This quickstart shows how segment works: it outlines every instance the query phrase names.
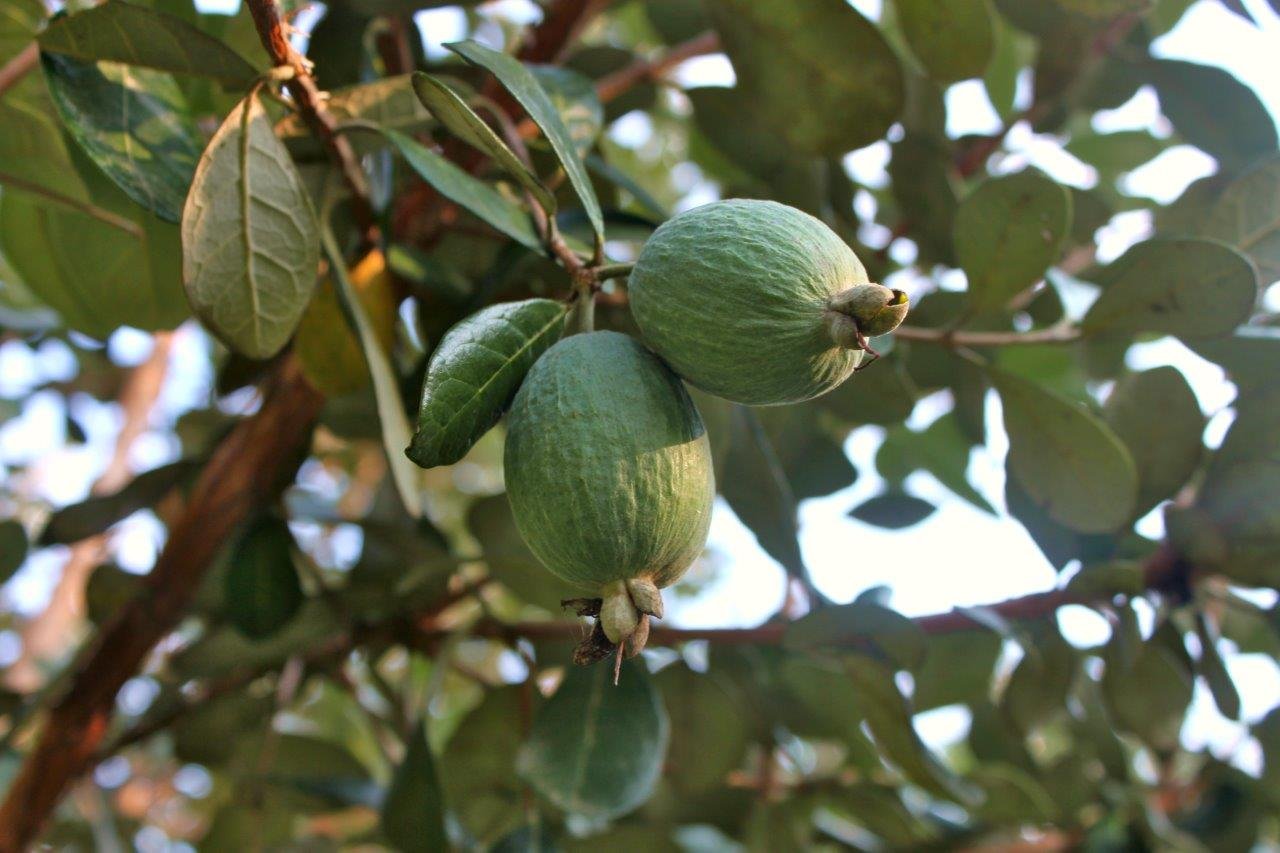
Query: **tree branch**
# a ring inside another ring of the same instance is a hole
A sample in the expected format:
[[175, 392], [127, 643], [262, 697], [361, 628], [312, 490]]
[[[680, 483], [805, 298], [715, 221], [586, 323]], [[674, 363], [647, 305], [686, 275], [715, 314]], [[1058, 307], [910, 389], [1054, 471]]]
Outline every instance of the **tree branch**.
[[38, 44], [33, 41], [0, 68], [0, 98], [20, 82], [37, 64], [39, 53]]
[[900, 326], [892, 333], [897, 339], [933, 343], [953, 348], [1071, 343], [1082, 339], [1083, 335], [1078, 327], [1068, 323], [1025, 332], [1011, 331], [967, 331], [942, 328], [938, 329], [907, 326]]
[[262, 407], [256, 415], [240, 423], [214, 453], [194, 487], [185, 512], [170, 531], [169, 538], [151, 573], [145, 577], [145, 590], [112, 618], [79, 656], [69, 690], [54, 704], [37, 744], [27, 756], [0, 809], [0, 852], [17, 853], [28, 848], [71, 781], [87, 769], [103, 740], [119, 689], [139, 668], [148, 652], [180, 620], [209, 565], [248, 514], [271, 498], [288, 475], [323, 401], [304, 379], [296, 357], [284, 358], [268, 383]]
[[718, 34], [713, 31], [707, 31], [698, 36], [673, 47], [661, 55], [651, 60], [640, 60], [599, 80], [596, 86], [597, 95], [604, 104], [614, 100], [641, 83], [658, 80], [668, 71], [689, 59], [719, 52], [720, 44]]
[[352, 214], [364, 233], [364, 241], [370, 245], [376, 243], [376, 228], [368, 185], [362, 168], [348, 138], [336, 132], [336, 123], [325, 108], [322, 95], [311, 74], [311, 64], [292, 47], [285, 32], [274, 0], [246, 0], [260, 39], [274, 66], [292, 69], [292, 77], [284, 83], [296, 102], [302, 118], [339, 168], [351, 195]]

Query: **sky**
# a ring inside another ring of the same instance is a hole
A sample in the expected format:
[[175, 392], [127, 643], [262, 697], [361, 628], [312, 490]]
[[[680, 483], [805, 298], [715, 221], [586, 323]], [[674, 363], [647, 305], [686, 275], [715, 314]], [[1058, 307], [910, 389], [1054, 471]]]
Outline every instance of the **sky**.
[[[937, 511], [922, 523], [899, 533], [881, 530], [848, 518], [848, 511], [881, 489], [872, 460], [883, 430], [866, 426], [851, 434], [845, 448], [860, 472], [853, 487], [800, 505], [800, 539], [805, 559], [822, 593], [844, 602], [873, 585], [889, 586], [894, 608], [911, 615], [997, 601], [1054, 587], [1059, 579], [1018, 522], [981, 513], [920, 471], [908, 479], [907, 490], [938, 505]], [[72, 399], [71, 409], [90, 437], [83, 447], [61, 448], [65, 415], [56, 395], [37, 393], [25, 402], [22, 416], [0, 427], [0, 463], [10, 466], [38, 460], [24, 475], [24, 487], [59, 505], [81, 500], [109, 454], [119, 422], [119, 407], [83, 396]], [[722, 503], [714, 515], [709, 545], [716, 555], [714, 577], [695, 599], [668, 595], [669, 623], [689, 627], [755, 625], [775, 612], [782, 599], [783, 573]], [[1249, 25], [1212, 0], [1198, 0], [1175, 29], [1155, 42], [1155, 54], [1223, 67], [1256, 90], [1273, 115], [1280, 116], [1280, 75], [1275, 74], [1280, 19], [1264, 0], [1244, 0], [1261, 27]], [[180, 414], [207, 397], [211, 386], [206, 339], [196, 328], [184, 327], [176, 336], [170, 372], [150, 430], [133, 448], [131, 459], [139, 471], [172, 460], [181, 450], [167, 431]], [[1133, 347], [1128, 360], [1136, 370], [1171, 363], [1186, 374], [1209, 421], [1205, 439], [1215, 447], [1230, 424], [1233, 388], [1219, 369], [1170, 339]], [[50, 340], [33, 353], [15, 341], [0, 346], [0, 397], [16, 399], [41, 382], [70, 376], [75, 359], [64, 344]], [[1188, 746], [1208, 745], [1217, 753], [1256, 773], [1260, 753], [1241, 725], [1223, 718], [1199, 684], [1183, 735]], [[1128, 190], [1168, 202], [1193, 180], [1217, 170], [1213, 159], [1187, 146], [1176, 146], [1126, 177]], [[1067, 154], [1053, 137], [1038, 137], [1022, 124], [1008, 134], [1006, 170], [1033, 164], [1066, 184], [1088, 187], [1097, 179], [1091, 168]], [[1242, 694], [1248, 723], [1280, 703], [1280, 668], [1264, 656], [1229, 654], [1226, 658]], [[972, 453], [970, 478], [995, 506], [1003, 506], [1005, 437], [995, 394], [987, 405], [988, 444]], [[4, 591], [11, 605], [28, 612], [42, 607], [66, 554], [60, 548], [35, 553]], [[163, 542], [163, 527], [145, 511], [119, 526], [113, 544], [116, 559], [126, 569], [146, 572]], [[953, 85], [947, 94], [949, 131], [991, 133], [1000, 125], [979, 81]], [[1095, 118], [1098, 132], [1144, 127], [1163, 137], [1172, 132], [1151, 89], [1143, 88], [1129, 103]], [[1123, 214], [1098, 233], [1100, 260], [1111, 260], [1150, 232], [1148, 214]], [[443, 56], [442, 44], [465, 35], [463, 12], [454, 6], [417, 15], [431, 57]], [[1085, 607], [1060, 610], [1059, 622], [1068, 640], [1083, 648], [1104, 642], [1111, 632], [1105, 619]], [[945, 708], [916, 717], [925, 740], [938, 747], [964, 735], [969, 717], [961, 708]], [[673, 73], [678, 82], [691, 85], [732, 85], [734, 72], [720, 54], [688, 61]], [[881, 142], [847, 156], [845, 165], [856, 179], [875, 188], [887, 181], [888, 143]], [[138, 364], [149, 352], [149, 336], [124, 329], [108, 342], [113, 359]], [[640, 146], [652, 131], [644, 114], [634, 113], [614, 123], [609, 134], [621, 146]], [[485, 10], [518, 23], [536, 20], [540, 12], [529, 0], [498, 0]], [[908, 424], [920, 429], [950, 409], [945, 391], [921, 401]], [[694, 176], [682, 209], [716, 199], [718, 187]], [[919, 293], [929, 281], [905, 272], [890, 284]], [[16, 652], [16, 636], [0, 631], [0, 666]], [[894, 257], [907, 262], [915, 255], [910, 240], [901, 239], [889, 248]], [[1139, 530], [1150, 537], [1162, 534], [1159, 511], [1142, 520]], [[881, 0], [852, 0], [871, 19], [879, 16]], [[207, 11], [233, 11], [239, 0], [207, 0]], [[874, 211], [874, 200], [866, 192], [857, 202], [863, 216]], [[338, 550], [355, 553], [360, 539], [353, 533]], [[1001, 665], [1011, 666], [1020, 654], [1012, 645]], [[476, 35], [491, 42], [501, 38], [497, 28]], [[1152, 612], [1144, 605], [1139, 611], [1149, 631]], [[885, 236], [872, 228], [865, 238], [883, 243]], [[1275, 595], [1258, 595], [1254, 600], [1270, 605]]]

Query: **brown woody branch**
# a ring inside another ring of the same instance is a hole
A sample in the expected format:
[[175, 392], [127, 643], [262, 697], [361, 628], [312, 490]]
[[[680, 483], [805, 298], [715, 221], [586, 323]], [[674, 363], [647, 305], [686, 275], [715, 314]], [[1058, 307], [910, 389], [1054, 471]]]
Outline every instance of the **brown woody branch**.
[[175, 626], [187, 608], [205, 571], [250, 512], [270, 499], [290, 473], [322, 400], [303, 378], [296, 358], [286, 357], [268, 383], [260, 412], [238, 425], [214, 453], [194, 487], [184, 514], [171, 529], [167, 544], [145, 582], [144, 591], [104, 626], [79, 657], [69, 689], [53, 706], [35, 748], [27, 756], [0, 809], [0, 853], [17, 853], [28, 848], [70, 782], [88, 768], [104, 739], [119, 688], [139, 669], [151, 648]]
[[37, 43], [33, 41], [0, 68], [0, 97], [17, 84], [35, 67], [39, 56], [39, 49]]
[[1073, 343], [1083, 337], [1082, 331], [1072, 324], [1064, 323], [1037, 330], [1024, 332], [1012, 331], [969, 331], [941, 328], [941, 329], [900, 326], [892, 333], [897, 339], [932, 343], [952, 348]]
[[248, 0], [248, 5], [264, 48], [276, 67], [291, 69], [292, 75], [284, 84], [294, 99], [303, 119], [338, 167], [350, 192], [353, 217], [363, 231], [365, 242], [371, 245], [375, 243], [375, 224], [368, 185], [362, 168], [348, 138], [336, 132], [336, 123], [323, 105], [323, 97], [311, 74], [311, 64], [290, 45], [274, 0]]

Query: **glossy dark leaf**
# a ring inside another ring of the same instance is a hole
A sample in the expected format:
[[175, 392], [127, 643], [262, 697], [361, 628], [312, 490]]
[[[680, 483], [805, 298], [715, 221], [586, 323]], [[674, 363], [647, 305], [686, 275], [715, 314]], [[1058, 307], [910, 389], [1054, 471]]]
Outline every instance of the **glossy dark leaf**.
[[15, 573], [25, 560], [28, 552], [28, 542], [25, 530], [20, 522], [10, 519], [0, 521], [0, 584], [4, 583]]
[[384, 136], [394, 144], [411, 168], [443, 195], [466, 209], [497, 230], [536, 252], [544, 251], [542, 242], [535, 231], [529, 213], [488, 184], [472, 176], [443, 157], [403, 134], [384, 129]]
[[121, 0], [116, 0], [80, 12], [56, 18], [39, 36], [41, 49], [68, 55], [84, 61], [110, 61], [160, 70], [214, 78], [230, 89], [244, 88], [259, 74], [253, 66], [227, 45], [176, 16]]
[[566, 813], [597, 819], [613, 818], [633, 811], [648, 799], [658, 779], [670, 736], [668, 716], [641, 660], [624, 663], [618, 686], [613, 686], [613, 668], [603, 663], [588, 667], [570, 666], [557, 692], [539, 709], [518, 759], [518, 772], [532, 787]]
[[40, 545], [70, 544], [100, 533], [135, 512], [153, 505], [184, 480], [189, 475], [199, 468], [199, 463], [187, 459], [159, 467], [140, 474], [117, 492], [105, 495], [94, 496], [56, 511], [50, 518], [39, 538]]
[[293, 538], [284, 522], [269, 518], [256, 523], [246, 534], [232, 556], [230, 566], [225, 577], [225, 593], [231, 621], [244, 636], [255, 640], [267, 638], [276, 633], [292, 619], [303, 603], [304, 596], [293, 560]]
[[49, 52], [42, 53], [42, 62], [49, 87], [65, 126], [103, 172], [133, 200], [168, 222], [178, 222], [204, 141], [190, 114], [184, 96], [172, 77], [164, 73], [112, 63], [92, 63]]
[[461, 459], [480, 437], [492, 427], [509, 405], [530, 367], [561, 336], [566, 312], [564, 303], [546, 299], [531, 299], [520, 302], [495, 304], [462, 321], [448, 332], [437, 347], [428, 366], [415, 433], [406, 451], [410, 459], [425, 468], [451, 464]]
[[291, 338], [313, 292], [319, 258], [319, 229], [309, 195], [292, 160], [276, 136], [259, 98], [253, 93], [228, 114], [202, 155], [182, 214], [183, 276], [190, 304], [206, 326], [233, 349], [251, 358], [264, 359], [275, 355]]
[[[490, 157], [506, 172], [528, 190], [548, 214], [556, 211], [555, 198], [531, 170], [453, 89], [435, 77], [420, 72], [413, 75], [412, 82], [418, 97], [436, 119], [457, 137]], [[434, 166], [432, 173], [446, 176], [452, 186], [461, 184], [451, 169]], [[424, 162], [431, 158], [418, 158]]]
[[554, 103], [529, 69], [513, 58], [472, 41], [445, 45], [468, 61], [491, 72], [521, 105], [542, 131], [559, 159], [572, 186], [582, 204], [597, 239], [604, 240], [603, 215], [584, 165]]
[[872, 497], [850, 511], [850, 516], [867, 524], [892, 530], [898, 530], [914, 526], [929, 517], [937, 509], [934, 505], [924, 500], [902, 492], [888, 492]]
[[1228, 334], [1251, 316], [1257, 296], [1257, 276], [1248, 258], [1226, 245], [1215, 241], [1186, 238], [1156, 238], [1135, 245], [1094, 279], [1105, 289], [1081, 323], [1087, 334], [1105, 331], [1156, 332], [1189, 337], [1210, 337]]
[[435, 760], [428, 742], [424, 725], [420, 723], [413, 726], [406, 740], [405, 754], [394, 774], [381, 810], [381, 832], [398, 850], [427, 853], [446, 849], [448, 845], [445, 830], [445, 813], [443, 795], [437, 774]]
[[839, 155], [877, 140], [900, 115], [904, 97], [902, 71], [895, 54], [874, 25], [842, 0], [715, 0], [706, 4], [742, 86], [761, 103], [770, 125], [798, 148], [808, 153]]
[[1082, 533], [1105, 532], [1119, 527], [1131, 517], [1137, 496], [1138, 478], [1134, 460], [1118, 437], [1101, 420], [1081, 406], [1028, 381], [1001, 371], [990, 371], [991, 379], [1001, 396], [1010, 449], [1006, 465], [1010, 475], [1051, 518]]

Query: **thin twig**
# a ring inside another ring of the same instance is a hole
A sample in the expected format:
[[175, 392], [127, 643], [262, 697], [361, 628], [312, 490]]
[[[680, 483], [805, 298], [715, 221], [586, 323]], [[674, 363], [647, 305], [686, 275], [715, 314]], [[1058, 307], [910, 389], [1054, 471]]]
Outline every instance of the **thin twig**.
[[348, 139], [335, 132], [335, 121], [324, 105], [324, 99], [311, 73], [310, 63], [293, 48], [289, 41], [274, 0], [246, 0], [262, 43], [274, 66], [292, 68], [293, 74], [284, 84], [296, 102], [303, 119], [337, 165], [350, 192], [353, 217], [363, 231], [365, 243], [376, 243], [376, 229], [368, 184], [358, 158]]
[[33, 41], [17, 54], [0, 69], [0, 98], [20, 82], [29, 73], [35, 68], [39, 55], [39, 48], [37, 43]]
[[1025, 332], [1011, 331], [968, 331], [943, 328], [924, 328], [900, 325], [893, 333], [896, 338], [902, 340], [927, 342], [955, 348], [1073, 343], [1083, 338], [1083, 332], [1077, 327], [1068, 323]]

